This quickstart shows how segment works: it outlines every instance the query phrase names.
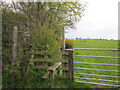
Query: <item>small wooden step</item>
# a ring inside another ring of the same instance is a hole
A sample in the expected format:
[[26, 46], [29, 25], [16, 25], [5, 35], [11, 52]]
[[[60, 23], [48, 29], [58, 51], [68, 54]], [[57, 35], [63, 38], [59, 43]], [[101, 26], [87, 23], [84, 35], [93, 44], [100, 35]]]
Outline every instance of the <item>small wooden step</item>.
[[43, 77], [41, 78], [46, 79], [49, 77], [49, 73], [45, 73], [47, 74], [43, 75]]
[[51, 67], [50, 66], [49, 71], [55, 71], [61, 64], [61, 62], [59, 62], [57, 63]]

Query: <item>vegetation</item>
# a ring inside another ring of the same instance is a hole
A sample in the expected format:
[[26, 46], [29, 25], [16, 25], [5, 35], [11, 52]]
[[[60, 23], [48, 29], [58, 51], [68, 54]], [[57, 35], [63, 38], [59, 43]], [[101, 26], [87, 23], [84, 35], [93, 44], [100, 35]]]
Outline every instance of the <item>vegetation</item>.
[[[56, 3], [50, 2], [17, 2], [7, 3], [3, 2], [0, 6], [0, 8], [2, 11], [2, 17], [3, 23], [2, 21], [3, 36], [2, 34], [3, 40], [3, 55], [2, 76], [3, 76], [2, 80], [2, 84], [3, 88], [93, 88], [94, 86], [87, 84], [83, 84], [73, 83], [61, 78], [61, 74], [59, 75], [60, 76], [56, 75], [57, 76], [54, 83], [52, 83], [49, 79], [45, 80], [44, 81], [41, 77], [48, 71], [46, 70], [37, 70], [32, 67], [33, 63], [31, 62], [30, 61], [31, 55], [27, 53], [30, 51], [60, 51], [61, 45], [61, 32], [66, 28], [74, 28], [74, 23], [80, 20], [81, 17], [84, 10], [84, 6], [80, 3], [76, 2], [54, 2]], [[75, 40], [74, 43], [74, 47], [73, 45], [73, 41], [69, 39], [66, 39], [66, 48], [73, 48], [71, 47], [80, 48], [118, 48], [118, 41], [98, 40]], [[13, 42], [12, 38], [13, 28], [15, 26], [19, 27], [18, 28], [19, 35], [18, 36], [17, 51], [17, 55], [16, 62], [12, 64], [12, 48]], [[108, 59], [110, 60], [104, 59], [94, 59], [78, 58], [74, 58], [76, 62], [80, 60], [84, 62], [105, 63], [117, 64], [119, 60]], [[88, 55], [92, 54], [95, 55], [102, 55], [117, 56], [117, 52], [92, 52], [76, 51], [75, 54]], [[113, 70], [113, 67], [103, 67], [95, 65], [94, 66], [86, 65], [74, 65], [77, 67], [95, 68], [104, 69], [108, 69]], [[114, 75], [118, 76], [118, 73], [106, 73], [108, 72], [102, 73], [104, 72], [82, 71], [81, 69], [81, 72], [93, 73], [110, 75]], [[45, 58], [61, 58], [61, 57], [50, 55], [37, 55], [34, 57]], [[22, 33], [25, 33], [28, 32], [29, 36], [24, 36]], [[118, 69], [116, 66], [114, 69]], [[79, 72], [77, 69], [75, 72]], [[80, 77], [84, 77], [81, 74]], [[104, 79], [108, 79], [110, 78], [106, 78]]]
[[69, 49], [73, 48], [74, 40], [69, 39], [65, 39], [65, 49]]
[[[34, 69], [33, 64], [35, 63], [30, 62], [31, 56], [31, 55], [27, 53], [30, 51], [60, 51], [61, 45], [61, 32], [66, 28], [75, 28], [74, 23], [80, 20], [82, 16], [83, 10], [84, 12], [84, 7], [81, 3], [77, 2], [25, 2], [16, 2], [8, 3], [4, 2], [0, 5], [0, 9], [2, 10], [2, 21], [3, 19], [2, 26], [3, 32], [2, 36], [3, 40], [3, 53], [2, 76], [3, 76], [2, 80], [2, 84], [3, 88], [93, 88], [94, 86], [87, 84], [85, 84], [73, 83], [65, 79], [62, 79], [62, 75], [56, 75], [56, 78], [54, 83], [53, 83], [48, 79], [45, 80], [41, 78], [47, 71], [48, 70], [42, 70]], [[118, 48], [118, 41], [112, 40], [74, 40], [66, 39], [66, 48], [114, 48]], [[16, 62], [13, 63], [12, 60], [13, 59], [12, 52], [13, 39], [12, 37], [13, 31], [13, 27], [17, 25], [19, 34], [17, 37], [18, 41], [17, 46], [17, 55]], [[75, 61], [89, 62], [100, 63], [117, 64], [119, 60], [115, 59], [96, 59], [78, 58], [74, 58]], [[106, 52], [98, 51], [100, 52], [84, 51], [76, 51], [74, 52], [77, 56], [78, 54], [83, 55], [100, 55], [117, 56], [119, 52]], [[103, 69], [107, 69], [111, 70], [118, 69], [118, 67], [114, 67], [116, 68], [105, 66], [105, 67], [94, 65], [93, 66], [89, 65], [85, 65], [81, 64], [81, 65], [76, 64], [75, 66], [77, 67], [96, 68]], [[51, 55], [36, 55], [33, 57], [40, 58], [58, 58], [58, 59], [62, 57], [63, 56]], [[118, 73], [97, 72], [89, 71], [82, 71], [81, 69], [81, 72], [93, 73], [111, 75], [111, 76], [115, 75], [118, 76]], [[24, 36], [25, 32], [29, 34], [29, 36]], [[50, 63], [50, 67], [52, 64], [54, 63]], [[75, 72], [79, 72], [77, 69]], [[81, 74], [80, 77], [84, 77]], [[34, 64], [38, 64], [40, 63], [36, 63]], [[108, 79], [110, 78], [106, 78], [104, 79]]]
[[118, 49], [118, 42], [120, 41], [116, 40], [92, 40], [88, 39], [90, 40], [84, 39], [80, 39], [82, 40], [75, 40], [74, 43], [74, 48], [97, 48], [110, 49]]
[[[2, 11], [2, 17], [3, 23], [2, 21], [3, 37], [3, 66], [2, 70], [3, 82], [3, 88], [16, 88], [20, 87], [21, 88], [25, 88], [30, 87], [28, 88], [36, 87], [40, 87], [37, 82], [40, 78], [46, 71], [43, 71], [39, 70], [36, 72], [33, 67], [31, 67], [32, 62], [29, 62], [30, 58], [30, 55], [26, 52], [31, 51], [60, 51], [61, 46], [61, 42], [60, 42], [56, 39], [61, 38], [61, 31], [65, 28], [74, 28], [74, 23], [78, 21], [79, 21], [82, 16], [82, 12], [84, 11], [84, 7], [81, 3], [75, 2], [26, 2], [14, 2], [10, 3], [2, 2], [1, 6], [0, 4], [0, 8]], [[17, 58], [15, 63], [12, 63], [12, 49], [13, 41], [12, 37], [13, 29], [14, 25], [18, 27], [18, 32], [22, 32], [18, 34], [17, 53]], [[24, 36], [23, 34], [27, 32], [28, 34], [29, 32], [29, 36]], [[48, 58], [52, 58], [55, 56], [49, 55]], [[28, 71], [30, 67], [30, 71], [28, 73]], [[44, 58], [44, 55], [41, 57]]]

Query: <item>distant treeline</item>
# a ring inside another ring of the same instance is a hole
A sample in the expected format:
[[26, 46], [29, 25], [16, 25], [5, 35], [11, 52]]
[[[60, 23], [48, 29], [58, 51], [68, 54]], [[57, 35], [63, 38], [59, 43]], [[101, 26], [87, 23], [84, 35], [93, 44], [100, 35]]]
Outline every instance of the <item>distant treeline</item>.
[[75, 38], [77, 41], [77, 39], [81, 40], [79, 39], [90, 40], [117, 40], [115, 39], [108, 39], [98, 38], [94, 39], [88, 38]]

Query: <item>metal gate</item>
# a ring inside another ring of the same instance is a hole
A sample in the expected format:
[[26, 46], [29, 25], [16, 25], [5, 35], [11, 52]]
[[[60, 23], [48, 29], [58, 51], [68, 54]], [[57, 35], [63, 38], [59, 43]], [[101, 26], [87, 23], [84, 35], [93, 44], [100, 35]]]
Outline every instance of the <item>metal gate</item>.
[[[80, 83], [84, 83], [98, 85], [108, 86], [115, 87], [120, 87], [119, 82], [120, 84], [120, 75], [119, 77], [120, 71], [118, 69], [120, 65], [119, 62], [120, 58], [118, 54], [119, 54], [118, 51], [120, 51], [120, 49], [96, 49], [80, 48], [74, 48], [74, 55], [73, 53], [74, 59], [74, 82]], [[97, 54], [96, 52], [98, 52], [98, 56]], [[107, 55], [107, 56], [105, 55], [106, 53]], [[95, 55], [90, 55], [93, 54]]]

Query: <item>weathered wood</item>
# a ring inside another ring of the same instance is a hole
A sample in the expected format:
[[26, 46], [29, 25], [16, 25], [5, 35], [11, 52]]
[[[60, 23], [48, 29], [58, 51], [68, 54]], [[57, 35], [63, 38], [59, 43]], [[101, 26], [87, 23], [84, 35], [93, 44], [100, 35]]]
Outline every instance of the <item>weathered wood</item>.
[[12, 53], [13, 57], [12, 62], [13, 64], [16, 60], [17, 52], [17, 37], [18, 31], [17, 30], [17, 26], [14, 26], [13, 33], [13, 40]]
[[47, 69], [47, 71], [50, 67], [49, 66], [45, 67], [46, 66], [39, 66], [41, 65], [33, 67], [36, 69]]
[[38, 54], [51, 55], [57, 54], [62, 55], [67, 55], [67, 53], [65, 52], [60, 51], [62, 52], [59, 51], [54, 52], [52, 51], [29, 51], [26, 53], [31, 54]]
[[67, 60], [57, 59], [42, 59], [38, 58], [34, 58], [32, 59], [31, 60], [31, 61], [36, 62], [61, 62], [68, 63], [68, 61]]
[[67, 76], [68, 70], [68, 65], [65, 63], [63, 63], [62, 66], [64, 68], [61, 68], [63, 77], [65, 78], [69, 77]]
[[68, 51], [68, 79], [72, 81], [73, 81], [74, 76], [73, 75], [73, 49], [70, 49], [65, 51]]
[[65, 51], [65, 37], [64, 28], [62, 31], [62, 51]]
[[[63, 78], [67, 78], [67, 74], [68, 70], [63, 70], [69, 67], [68, 66], [67, 63], [66, 63], [62, 62], [62, 70], [63, 68], [62, 73]], [[64, 55], [61, 57], [67, 61], [65, 62], [68, 62], [68, 55]], [[68, 52], [66, 53], [68, 54]], [[66, 51], [65, 50], [65, 52], [66, 52]]]
[[49, 69], [50, 73], [50, 77], [51, 81], [54, 81], [54, 72], [61, 64], [61, 62], [59, 62], [57, 63], [51, 67]]
[[50, 71], [50, 78], [53, 83], [54, 80], [54, 71]]
[[66, 72], [67, 76], [69, 80], [73, 81], [73, 77], [74, 79], [73, 74], [73, 49], [66, 49], [66, 50], [68, 53], [68, 72]]
[[43, 77], [41, 78], [46, 79], [49, 77], [49, 73], [45, 73], [47, 74], [43, 75]]
[[[68, 64], [67, 66], [68, 60], [67, 61], [68, 57], [68, 52], [57, 52], [47, 51], [49, 52], [41, 51], [30, 51], [32, 52], [28, 52], [28, 54], [32, 54], [32, 57], [30, 60], [32, 62], [39, 62], [44, 63], [51, 62], [55, 62], [56, 64], [51, 67], [47, 66], [40, 66], [43, 65], [39, 63], [40, 65], [33, 67], [36, 69], [45, 69], [49, 70], [50, 74], [50, 77], [53, 82], [54, 80], [54, 74], [55, 72], [53, 71], [57, 70], [57, 74], [59, 74], [61, 69], [62, 70], [63, 70], [65, 78], [67, 78], [68, 70]], [[60, 59], [55, 59], [41, 58], [34, 58], [33, 55], [35, 55], [36, 54], [41, 54], [45, 55], [54, 54], [60, 54], [61, 55], [62, 53], [63, 57], [64, 57], [66, 58]], [[44, 77], [43, 75], [43, 78], [47, 78], [47, 73]], [[62, 68], [60, 66], [61, 64], [64, 65]]]
[[61, 62], [59, 62], [57, 63], [51, 67], [50, 66], [49, 71], [55, 71], [61, 64]]

